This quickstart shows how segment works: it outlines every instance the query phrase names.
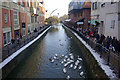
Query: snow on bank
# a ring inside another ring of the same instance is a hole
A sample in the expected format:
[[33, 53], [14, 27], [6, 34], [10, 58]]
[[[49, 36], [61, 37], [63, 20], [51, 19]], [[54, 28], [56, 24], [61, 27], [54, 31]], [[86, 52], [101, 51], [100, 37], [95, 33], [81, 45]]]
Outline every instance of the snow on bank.
[[99, 65], [105, 72], [107, 76], [111, 79], [114, 79], [112, 78], [117, 79], [118, 79], [115, 73], [113, 73], [113, 69], [112, 71], [109, 66], [104, 64], [105, 63], [103, 59], [99, 57], [101, 56], [96, 52], [94, 52], [96, 51], [92, 49], [80, 36], [73, 31], [69, 29], [66, 27], [66, 28], [72, 32], [85, 46], [91, 53], [95, 58], [97, 61]]
[[101, 56], [96, 52], [94, 52], [96, 51], [92, 49], [80, 36], [79, 38], [79, 35], [74, 32], [72, 30], [72, 34], [73, 32], [74, 34], [86, 47], [92, 54], [95, 58], [100, 66], [105, 72], [108, 77], [111, 78], [116, 78], [116, 76], [113, 72], [113, 70], [111, 70], [109, 66], [104, 64], [105, 63], [103, 59], [99, 57]]
[[47, 32], [51, 27], [48, 28], [44, 31], [36, 38], [27, 44], [23, 47], [21, 48], [10, 56], [2, 62], [0, 64], [0, 69], [1, 69], [13, 59], [18, 55], [24, 50], [27, 48], [40, 38], [43, 34]]

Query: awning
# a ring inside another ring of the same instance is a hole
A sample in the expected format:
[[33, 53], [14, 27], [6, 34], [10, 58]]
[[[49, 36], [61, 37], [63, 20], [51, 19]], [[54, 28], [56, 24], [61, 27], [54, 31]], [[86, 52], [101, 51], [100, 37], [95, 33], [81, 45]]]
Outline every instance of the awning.
[[85, 24], [82, 22], [77, 22], [77, 24]]
[[64, 21], [68, 22], [72, 20], [70, 19], [67, 19], [65, 20]]
[[85, 18], [81, 19], [75, 22], [75, 24], [84, 24], [84, 19]]

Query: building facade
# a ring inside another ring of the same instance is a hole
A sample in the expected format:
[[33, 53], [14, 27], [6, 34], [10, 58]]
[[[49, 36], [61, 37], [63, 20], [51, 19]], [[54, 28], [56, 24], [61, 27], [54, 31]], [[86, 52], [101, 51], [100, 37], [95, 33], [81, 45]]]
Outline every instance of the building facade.
[[9, 1], [5, 1], [1, 2], [0, 6], [1, 10], [0, 8], [1, 12], [0, 10], [1, 15], [0, 16], [2, 19], [0, 19], [2, 23], [0, 23], [0, 27], [3, 29], [0, 29], [1, 30], [2, 30], [0, 34], [0, 38], [2, 35], [2, 47], [3, 47], [11, 43], [11, 39], [16, 39], [18, 37], [23, 36], [27, 36], [28, 34], [33, 32], [35, 28], [39, 28], [38, 29], [43, 26], [44, 26], [44, 12], [45, 14], [44, 8], [45, 10], [44, 6], [40, 6], [43, 5], [43, 0], [12, 0], [12, 2], [11, 2], [8, 0]]
[[119, 41], [120, 37], [120, 2], [113, 2], [115, 1], [111, 2], [98, 2], [97, 0], [94, 2], [92, 2], [91, 8], [92, 6], [91, 11], [91, 21], [94, 21], [91, 23], [96, 25], [95, 21], [97, 21], [101, 24], [97, 26], [95, 27], [98, 27], [98, 33], [100, 34], [104, 34], [107, 38], [107, 36], [116, 37]]
[[88, 22], [91, 18], [90, 19], [91, 13], [91, 3], [89, 2], [86, 1], [88, 0], [85, 0], [81, 2], [81, 0], [72, 0], [69, 5], [69, 11], [68, 9], [69, 13], [68, 11], [69, 17], [71, 20], [71, 22], [75, 23], [79, 21], [82, 22], [83, 22], [82, 28], [83, 27], [85, 29], [87, 29], [89, 25]]

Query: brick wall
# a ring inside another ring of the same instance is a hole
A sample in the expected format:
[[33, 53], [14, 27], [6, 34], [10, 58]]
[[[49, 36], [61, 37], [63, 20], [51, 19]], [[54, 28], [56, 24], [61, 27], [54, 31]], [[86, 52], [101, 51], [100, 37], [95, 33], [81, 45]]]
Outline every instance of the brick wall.
[[[2, 8], [2, 21], [3, 27], [7, 27], [10, 26], [9, 21], [9, 10], [7, 9]], [[7, 23], [5, 23], [5, 19], [4, 21], [5, 17], [4, 14], [7, 13]]]

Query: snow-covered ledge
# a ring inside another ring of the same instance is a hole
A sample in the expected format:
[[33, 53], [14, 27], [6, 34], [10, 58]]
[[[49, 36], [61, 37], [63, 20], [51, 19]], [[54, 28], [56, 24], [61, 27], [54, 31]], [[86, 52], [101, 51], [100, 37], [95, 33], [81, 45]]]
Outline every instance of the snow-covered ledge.
[[51, 26], [44, 31], [36, 38], [21, 48], [15, 52], [10, 56], [4, 60], [4, 61], [0, 63], [0, 69], [1, 69], [12, 60], [24, 50], [34, 43], [36, 41], [45, 33], [51, 28]]
[[116, 75], [116, 74], [112, 72], [114, 71], [109, 68], [111, 67], [105, 64], [103, 63], [105, 63], [103, 59], [99, 57], [101, 56], [96, 52], [94, 51], [96, 50], [94, 50], [81, 38], [78, 34], [73, 31], [69, 29], [65, 26], [65, 27], [73, 33], [85, 46], [91, 53], [97, 61], [99, 65], [104, 71], [108, 77], [112, 80], [115, 80], [113, 79], [118, 80], [119, 80]]

